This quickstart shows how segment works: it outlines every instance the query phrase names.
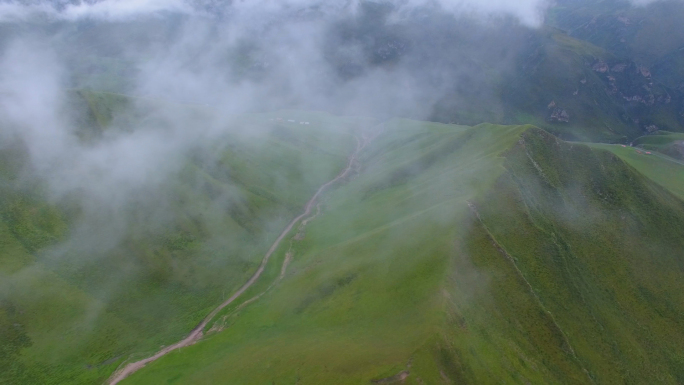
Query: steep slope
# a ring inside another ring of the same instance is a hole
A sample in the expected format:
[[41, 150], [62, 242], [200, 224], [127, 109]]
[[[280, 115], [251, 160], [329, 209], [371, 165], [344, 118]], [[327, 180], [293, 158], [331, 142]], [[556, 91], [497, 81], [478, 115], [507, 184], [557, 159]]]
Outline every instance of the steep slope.
[[684, 264], [681, 233], [684, 222], [682, 201], [608, 152], [591, 149], [583, 145], [570, 145], [540, 132], [528, 132], [523, 137], [523, 141], [507, 155], [507, 168], [511, 171], [510, 176], [499, 181], [496, 190], [477, 204], [481, 220], [494, 242], [509, 256], [535, 296], [566, 338], [568, 352], [572, 353], [594, 381], [599, 383], [615, 381], [677, 383], [682, 382], [681, 327], [682, 296], [680, 287]]
[[331, 383], [597, 383], [619, 381], [676, 383], [682, 381], [682, 299], [684, 203], [607, 151], [564, 142], [536, 128], [483, 125], [471, 128], [391, 121], [367, 149], [359, 176], [330, 194], [319, 215], [307, 225], [305, 234], [293, 232], [292, 244], [281, 247], [279, 262], [293, 258], [280, 281], [276, 280], [282, 265], [271, 266], [273, 287], [245, 305], [225, 311], [204, 341], [169, 355], [131, 376], [123, 383], [253, 383], [278, 382], [306, 384]]
[[652, 77], [648, 68], [636, 63], [630, 58], [623, 58], [583, 40], [575, 38], [557, 29], [547, 28], [530, 35], [526, 49], [521, 51], [517, 71], [502, 83], [502, 97], [509, 110], [509, 121], [531, 123], [548, 130], [564, 138], [587, 141], [628, 143], [639, 136], [659, 130], [682, 131], [684, 127], [681, 114], [682, 94], [678, 91], [667, 87]]
[[629, 58], [639, 64], [651, 68], [654, 78], [671, 88], [681, 90], [684, 80], [681, 64], [684, 57], [681, 49], [684, 45], [684, 30], [682, 30], [680, 21], [684, 14], [684, 7], [679, 1], [658, 1], [636, 7], [627, 1], [613, 0], [598, 2], [591, 1], [563, 0], [554, 7], [550, 23], [566, 30], [574, 37], [590, 42], [605, 49], [623, 59]]
[[[532, 126], [453, 126], [396, 119], [364, 132], [374, 121], [294, 111], [242, 116], [233, 123], [259, 135], [232, 133], [206, 150], [188, 153], [184, 167], [169, 178], [155, 198], [167, 214], [165, 222], [149, 221], [155, 206], [144, 200], [133, 202], [128, 230], [115, 246], [69, 249], [83, 214], [76, 200], [48, 201], [45, 186], [21, 172], [26, 159], [20, 147], [0, 153], [0, 325], [2, 329], [0, 380], [11, 383], [94, 383], [104, 381], [116, 368], [184, 338], [208, 313], [250, 279], [269, 246], [321, 184], [338, 174], [355, 144], [352, 133], [365, 145], [355, 177], [325, 192], [311, 216], [285, 238], [255, 285], [208, 324], [203, 340], [148, 365], [122, 383], [213, 383], [217, 382], [382, 383], [577, 383], [617, 381], [677, 383], [683, 380], [682, 297], [684, 208], [681, 164], [667, 156], [638, 154], [635, 148], [610, 145], [568, 143]], [[107, 130], [119, 129], [112, 121], [115, 109], [126, 108], [126, 99], [116, 95], [76, 93], [74, 104], [84, 107], [82, 141], [97, 144]], [[196, 107], [198, 120], [212, 112], [204, 107]], [[659, 137], [654, 135], [639, 139], [646, 145]], [[287, 123], [287, 119], [312, 122], [308, 125]], [[133, 111], [126, 119], [139, 119]]]

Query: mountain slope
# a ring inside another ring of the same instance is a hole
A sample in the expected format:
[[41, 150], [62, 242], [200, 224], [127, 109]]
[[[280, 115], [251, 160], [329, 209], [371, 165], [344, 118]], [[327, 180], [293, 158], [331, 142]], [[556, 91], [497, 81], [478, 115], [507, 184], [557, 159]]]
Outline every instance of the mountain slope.
[[[365, 144], [356, 176], [326, 191], [313, 214], [287, 236], [254, 286], [210, 323], [201, 342], [164, 357], [126, 379], [123, 383], [155, 383], [174, 380], [180, 383], [262, 383], [276, 380], [297, 383], [501, 383], [600, 383], [624, 379], [634, 382], [682, 382], [681, 330], [684, 214], [684, 187], [679, 183], [682, 164], [666, 156], [639, 154], [635, 148], [613, 145], [568, 143], [532, 126], [455, 126], [394, 119], [378, 126], [371, 120], [283, 110], [275, 114], [242, 116], [233, 124], [259, 130], [258, 136], [235, 134], [212, 146], [210, 152], [188, 153], [185, 166], [165, 183], [160, 197], [170, 216], [161, 226], [145, 219], [155, 205], [132, 201], [129, 232], [122, 236], [120, 245], [103, 249], [77, 249], [59, 253], [75, 238], [82, 211], [74, 201], [49, 201], [40, 182], [20, 178], [26, 157], [20, 148], [3, 150], [0, 219], [1, 252], [0, 321], [3, 328], [2, 380], [11, 383], [92, 383], [104, 381], [118, 367], [183, 338], [213, 308], [252, 276], [266, 248], [323, 182], [335, 176], [344, 165], [354, 137]], [[118, 96], [92, 95], [85, 104], [83, 130], [102, 120], [97, 130], [78, 133], [86, 144], [107, 139], [106, 131], [119, 129], [108, 116], [127, 103]], [[647, 136], [641, 146], [655, 141], [659, 136]], [[286, 120], [310, 121], [311, 125], [293, 124]], [[211, 111], [199, 108], [198, 119]]]
[[304, 238], [280, 249], [281, 257], [289, 250], [295, 252], [283, 278], [261, 296], [256, 301], [224, 313], [206, 339], [149, 365], [123, 383], [154, 383], [174, 380], [180, 383], [232, 382], [353, 383], [573, 383], [656, 380], [665, 384], [682, 381], [681, 290], [684, 261], [681, 234], [684, 224], [684, 202], [607, 151], [564, 142], [536, 128], [481, 125], [471, 128], [392, 121], [368, 149], [360, 175], [330, 195], [319, 216], [307, 225]]
[[[680, 286], [683, 264], [679, 234], [682, 229], [682, 201], [645, 177], [608, 152], [593, 150], [585, 146], [565, 144], [547, 135], [528, 135], [524, 135], [524, 145], [516, 148], [507, 157], [511, 178], [499, 185], [493, 196], [478, 206], [485, 224], [499, 245], [510, 254], [540, 300], [564, 333], [578, 360], [596, 382], [610, 382], [619, 378], [637, 382], [679, 383], [682, 379], [680, 345], [681, 323], [678, 316], [682, 302]], [[516, 211], [503, 212], [511, 207], [518, 207]]]
[[[131, 354], [153, 350], [183, 335], [200, 321], [224, 296], [240, 287], [258, 267], [262, 253], [285, 224], [291, 220], [321, 184], [335, 176], [346, 163], [347, 151], [354, 147], [352, 130], [373, 122], [364, 119], [336, 118], [324, 114], [283, 111], [278, 114], [243, 116], [234, 121], [231, 139], [216, 143], [206, 152], [185, 154], [185, 165], [149, 195], [142, 194], [114, 211], [109, 206], [87, 207], [88, 200], [76, 193], [58, 201], [46, 194], [47, 185], [27, 177], [28, 158], [19, 150], [3, 149], [0, 174], [0, 320], [3, 326], [11, 326], [8, 336], [0, 341], [4, 353], [0, 360], [3, 370], [0, 379], [10, 383], [97, 383], [105, 380], [122, 360]], [[121, 104], [121, 98], [104, 95], [94, 95], [90, 105], [97, 107], [87, 120]], [[78, 134], [85, 143], [108, 139], [103, 131], [120, 129], [106, 124]], [[311, 122], [307, 126], [274, 121], [277, 115]], [[237, 135], [241, 126], [261, 132], [257, 140], [249, 135]], [[125, 223], [125, 231], [118, 233], [120, 223]]]

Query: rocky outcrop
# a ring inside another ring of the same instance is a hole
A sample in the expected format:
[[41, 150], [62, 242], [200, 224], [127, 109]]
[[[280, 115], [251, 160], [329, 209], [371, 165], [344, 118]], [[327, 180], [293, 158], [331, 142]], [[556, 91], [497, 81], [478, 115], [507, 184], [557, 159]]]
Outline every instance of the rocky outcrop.
[[618, 90], [616, 82], [618, 80], [613, 76], [608, 76], [608, 80], [609, 84], [608, 92], [613, 95], [618, 93]]
[[650, 69], [646, 66], [622, 62], [610, 63], [600, 60], [592, 65], [592, 70], [605, 75], [601, 76], [606, 84], [606, 90], [609, 95], [616, 95], [628, 103], [636, 103], [651, 106], [657, 103], [662, 104], [667, 104], [671, 102], [671, 98], [667, 93], [659, 92], [654, 93], [654, 84], [652, 80]]
[[662, 95], [657, 98], [657, 102], [659, 103], [670, 104], [672, 100], [672, 98], [670, 94], [668, 92], [666, 95], [662, 96]]
[[617, 73], [623, 73], [628, 66], [628, 64], [622, 63], [618, 63], [611, 68], [611, 71]]
[[557, 108], [553, 108], [553, 110], [548, 120], [551, 122], [560, 123], [566, 123], [570, 122], [570, 116], [568, 112], [564, 109], [556, 107]]
[[637, 71], [643, 76], [647, 78], [651, 78], [651, 73], [649, 69], [647, 67], [643, 66], [638, 66]]
[[592, 69], [596, 72], [601, 73], [606, 73], [610, 71], [610, 69], [607, 63], [603, 61], [598, 61], [597, 63], [593, 65]]
[[558, 107], [557, 103], [554, 100], [549, 103], [547, 107], [550, 111], [550, 115], [547, 120], [551, 122], [559, 123], [560, 122], [566, 123], [570, 121], [570, 116], [568, 112], [564, 109]]
[[622, 16], [618, 16], [617, 19], [620, 22], [624, 25], [627, 26], [631, 25], [631, 21], [628, 17]]
[[650, 124], [652, 125], [645, 126], [644, 129], [645, 131], [649, 133], [653, 133], [659, 131], [659, 127], [654, 124]]

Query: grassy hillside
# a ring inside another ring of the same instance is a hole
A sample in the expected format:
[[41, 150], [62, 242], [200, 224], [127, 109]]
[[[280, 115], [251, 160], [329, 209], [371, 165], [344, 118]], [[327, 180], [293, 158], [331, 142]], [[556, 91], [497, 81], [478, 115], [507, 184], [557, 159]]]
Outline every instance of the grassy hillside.
[[[305, 234], [282, 246], [268, 276], [275, 286], [252, 302], [224, 313], [201, 343], [170, 354], [130, 377], [123, 383], [290, 383], [294, 384], [345, 383], [605, 383], [614, 381], [676, 383], [683, 381], [682, 310], [684, 202], [609, 151], [561, 141], [537, 128], [482, 125], [470, 128], [393, 120], [385, 125], [385, 131], [365, 151], [362, 170], [356, 178], [328, 195], [321, 214], [307, 225]], [[277, 279], [285, 253], [295, 252], [282, 280]]]
[[647, 68], [641, 67], [629, 58], [621, 57], [588, 41], [578, 39], [558, 29], [548, 27], [531, 36], [525, 50], [521, 52], [517, 69], [514, 75], [502, 84], [502, 97], [509, 109], [507, 121], [534, 124], [566, 139], [597, 142], [628, 143], [640, 136], [656, 130], [683, 131], [684, 125], [681, 116], [681, 96], [679, 92], [664, 85], [652, 77]]
[[658, 133], [655, 135], [644, 136], [635, 140], [634, 145], [636, 145], [647, 150], [657, 151], [663, 154], [679, 160], [684, 160], [684, 134], [668, 132], [663, 131]]
[[[619, 145], [567, 143], [533, 126], [456, 126], [397, 119], [379, 125], [368, 119], [335, 117], [320, 113], [282, 111], [237, 117], [225, 136], [205, 149], [185, 154], [182, 168], [170, 176], [150, 200], [134, 200], [118, 214], [127, 221], [126, 232], [107, 245], [95, 237], [91, 247], [79, 247], [83, 210], [75, 200], [49, 201], [43, 182], [28, 178], [22, 168], [28, 160], [20, 147], [0, 151], [0, 383], [102, 383], [118, 367], [180, 340], [225, 298], [237, 290], [255, 271], [267, 248], [321, 185], [339, 173], [358, 140], [366, 144], [354, 176], [328, 190], [307, 223], [293, 229], [271, 259], [259, 281], [236, 302], [218, 314], [199, 343], [167, 355], [126, 379], [123, 383], [290, 383], [294, 384], [347, 383], [609, 383], [614, 381], [676, 383], [684, 381], [682, 321], [684, 269], [684, 190], [681, 163], [665, 155], [647, 155]], [[83, 108], [81, 140], [96, 144], [106, 130], [123, 129], [115, 120], [132, 104], [118, 95], [77, 93], [73, 101]], [[667, 146], [680, 138], [675, 133], [638, 139], [639, 146]], [[204, 107], [195, 108], [198, 122], [212, 112]], [[289, 120], [310, 121], [311, 125], [291, 124]], [[138, 119], [135, 110], [125, 119]]]
[[[356, 144], [350, 132], [373, 123], [364, 119], [336, 118], [325, 114], [283, 111], [270, 115], [240, 116], [227, 131], [229, 136], [211, 146], [208, 151], [187, 154], [184, 167], [173, 174], [153, 196], [134, 199], [119, 212], [95, 213], [95, 225], [109, 230], [108, 222], [126, 221], [126, 232], [110, 236], [103, 230], [90, 232], [81, 225], [93, 226], [93, 217], [86, 223], [77, 199], [51, 202], [44, 193], [48, 188], [38, 180], [27, 179], [22, 169], [22, 151], [4, 151], [0, 163], [0, 267], [0, 383], [101, 383], [130, 354], [152, 351], [185, 335], [218, 303], [244, 283], [257, 268], [265, 251], [287, 222], [300, 213], [305, 203], [321, 184], [333, 178], [346, 165], [346, 158]], [[86, 94], [87, 105], [92, 108], [82, 114], [102, 123], [97, 129], [110, 129], [111, 111], [126, 101], [117, 96]], [[271, 120], [280, 117], [311, 121], [307, 126]], [[83, 137], [83, 141], [98, 141], [97, 133]], [[238, 135], [244, 127], [258, 136]]]
[[566, 30], [573, 36], [601, 47], [622, 58], [628, 58], [651, 68], [655, 79], [674, 89], [680, 89], [684, 82], [684, 75], [681, 64], [684, 57], [681, 49], [684, 42], [684, 32], [681, 28], [680, 20], [684, 14], [684, 6], [678, 1], [664, 1], [652, 2], [646, 6], [632, 7], [628, 1], [613, 0], [597, 2], [593, 1], [562, 0], [553, 8], [550, 23]]
[[[566, 338], [567, 348], [595, 381], [601, 383], [623, 379], [630, 382], [678, 383], [682, 381], [681, 361], [681, 326], [677, 314], [681, 312], [680, 282], [682, 274], [681, 231], [683, 222], [682, 201], [638, 172], [609, 152], [593, 150], [583, 145], [569, 145], [542, 133], [529, 132], [523, 137], [525, 145], [515, 147], [507, 157], [507, 168], [512, 171], [510, 180], [502, 180], [491, 197], [478, 205], [484, 223], [496, 241], [512, 258], [535, 295]], [[517, 207], [516, 211], [503, 213], [507, 207]]]
[[684, 163], [678, 160], [654, 151], [648, 154], [646, 150], [637, 148], [600, 144], [590, 144], [594, 148], [600, 148], [610, 151], [634, 168], [647, 177], [668, 190], [679, 198], [684, 199], [684, 181], [681, 176], [684, 171]]

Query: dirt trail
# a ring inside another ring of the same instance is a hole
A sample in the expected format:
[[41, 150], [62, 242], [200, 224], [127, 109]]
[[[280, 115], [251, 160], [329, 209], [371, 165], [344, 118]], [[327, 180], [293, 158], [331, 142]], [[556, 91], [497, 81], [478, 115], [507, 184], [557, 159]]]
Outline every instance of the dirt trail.
[[300, 220], [310, 215], [311, 211], [320, 195], [328, 188], [332, 185], [348, 176], [352, 171], [357, 161], [357, 157], [363, 149], [370, 141], [367, 137], [363, 136], [361, 141], [356, 137], [357, 144], [354, 153], [349, 157], [347, 167], [336, 177], [330, 181], [322, 185], [308, 202], [303, 213], [294, 219], [284, 230], [268, 250], [263, 259], [259, 267], [252, 277], [235, 293], [228, 299], [215, 308], [186, 338], [172, 345], [166, 347], [159, 351], [151, 357], [131, 363], [113, 373], [108, 382], [111, 385], [115, 385], [130, 375], [142, 368], [147, 364], [157, 360], [174, 350], [194, 344], [202, 337], [204, 329], [209, 323], [219, 312], [232, 303], [255, 283], [259, 278], [263, 272], [270, 258], [282, 241]]

